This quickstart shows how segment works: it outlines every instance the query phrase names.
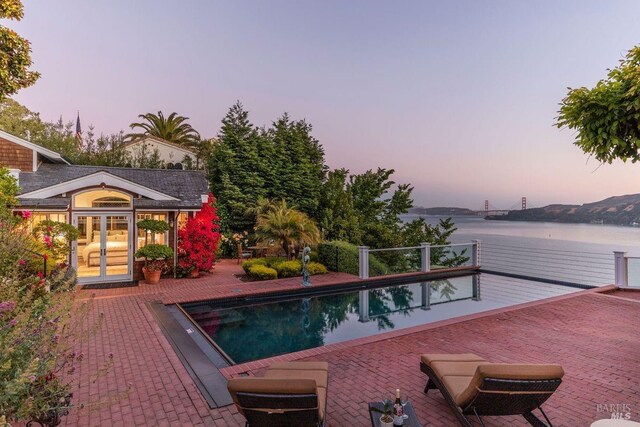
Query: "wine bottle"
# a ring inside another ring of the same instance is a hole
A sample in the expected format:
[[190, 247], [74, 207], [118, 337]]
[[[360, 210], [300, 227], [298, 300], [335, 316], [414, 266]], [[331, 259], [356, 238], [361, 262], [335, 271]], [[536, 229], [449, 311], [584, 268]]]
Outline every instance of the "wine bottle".
[[403, 408], [400, 396], [400, 389], [396, 389], [396, 398], [393, 409], [393, 426], [402, 426], [404, 421], [403, 412]]

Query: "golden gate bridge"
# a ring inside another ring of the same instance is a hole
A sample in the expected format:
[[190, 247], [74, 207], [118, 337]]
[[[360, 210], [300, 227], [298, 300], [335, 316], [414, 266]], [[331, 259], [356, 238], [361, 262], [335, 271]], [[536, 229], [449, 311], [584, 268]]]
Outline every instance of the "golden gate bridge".
[[527, 198], [523, 196], [519, 201], [515, 203], [507, 209], [501, 209], [491, 205], [488, 199], [484, 201], [484, 209], [475, 211], [476, 215], [481, 215], [485, 216], [492, 215], [505, 215], [514, 210], [526, 210], [528, 205], [527, 204]]

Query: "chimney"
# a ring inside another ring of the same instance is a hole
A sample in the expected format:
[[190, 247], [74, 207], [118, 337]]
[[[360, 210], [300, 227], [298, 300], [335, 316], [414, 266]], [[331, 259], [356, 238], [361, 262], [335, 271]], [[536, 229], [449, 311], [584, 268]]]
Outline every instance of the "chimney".
[[19, 175], [21, 171], [20, 169], [9, 169], [9, 174], [16, 180], [16, 184], [19, 186], [20, 184], [19, 179]]

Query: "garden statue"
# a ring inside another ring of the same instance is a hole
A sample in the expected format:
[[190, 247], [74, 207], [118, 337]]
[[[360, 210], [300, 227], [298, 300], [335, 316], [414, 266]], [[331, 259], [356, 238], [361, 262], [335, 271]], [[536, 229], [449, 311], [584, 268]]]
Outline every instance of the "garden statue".
[[308, 265], [310, 260], [310, 256], [309, 255], [311, 250], [309, 246], [305, 246], [303, 251], [302, 260], [302, 273], [303, 281], [302, 285], [305, 286], [311, 286], [310, 277], [308, 269]]

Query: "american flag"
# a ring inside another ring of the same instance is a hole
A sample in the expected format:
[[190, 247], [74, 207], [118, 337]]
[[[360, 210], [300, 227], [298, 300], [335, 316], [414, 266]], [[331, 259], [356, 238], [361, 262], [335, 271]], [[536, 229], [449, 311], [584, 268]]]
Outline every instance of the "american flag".
[[76, 124], [76, 134], [75, 134], [77, 146], [80, 147], [82, 146], [82, 133], [80, 121], [79, 112], [78, 112]]

